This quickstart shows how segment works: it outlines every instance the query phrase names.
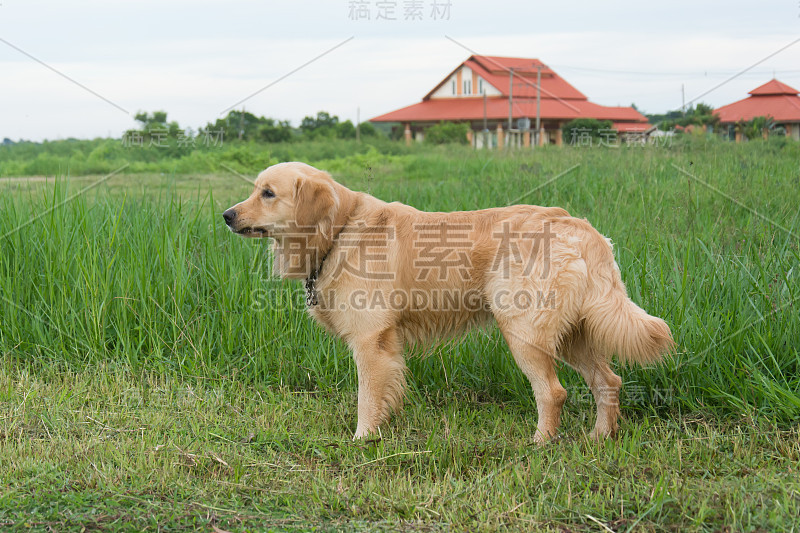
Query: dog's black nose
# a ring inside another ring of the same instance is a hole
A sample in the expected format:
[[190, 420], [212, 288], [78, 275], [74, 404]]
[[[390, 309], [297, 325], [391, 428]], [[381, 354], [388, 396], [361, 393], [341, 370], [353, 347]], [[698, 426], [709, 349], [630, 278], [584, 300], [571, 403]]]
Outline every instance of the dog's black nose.
[[222, 215], [227, 225], [230, 226], [233, 221], [236, 217], [236, 212], [233, 208], [226, 210]]

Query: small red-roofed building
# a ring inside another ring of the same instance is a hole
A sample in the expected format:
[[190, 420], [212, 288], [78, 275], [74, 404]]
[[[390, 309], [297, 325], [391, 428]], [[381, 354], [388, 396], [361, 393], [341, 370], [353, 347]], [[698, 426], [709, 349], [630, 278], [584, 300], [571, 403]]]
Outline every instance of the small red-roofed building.
[[[782, 126], [785, 130], [787, 136], [800, 141], [800, 100], [799, 91], [778, 80], [774, 79], [748, 92], [749, 97], [727, 105], [714, 110], [714, 114], [719, 117], [720, 125], [724, 131], [725, 126], [732, 132], [736, 124], [742, 121], [749, 121], [756, 117], [770, 117], [776, 126]], [[738, 141], [741, 136], [737, 134], [736, 137]]]
[[[613, 125], [612, 133], [621, 137], [643, 135], [652, 129], [646, 117], [632, 107], [609, 107], [590, 102], [588, 98], [538, 59], [515, 58], [473, 55], [451, 72], [418, 103], [372, 118], [371, 122], [402, 123], [407, 143], [413, 138], [423, 140], [425, 128], [443, 121], [469, 123], [468, 137], [474, 147], [511, 145], [528, 146], [537, 142], [536, 127], [537, 114], [540, 122], [538, 144], [561, 144], [571, 139], [563, 139], [562, 126], [573, 119], [588, 118], [611, 121]], [[513, 128], [507, 132], [510, 114]], [[513, 73], [513, 86], [509, 84]], [[539, 79], [541, 90], [536, 86]]]

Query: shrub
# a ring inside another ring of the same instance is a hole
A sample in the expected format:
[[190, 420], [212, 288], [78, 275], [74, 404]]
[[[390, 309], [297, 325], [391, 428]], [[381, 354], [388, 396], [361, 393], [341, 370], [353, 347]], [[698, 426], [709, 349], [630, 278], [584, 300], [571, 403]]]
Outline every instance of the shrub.
[[361, 122], [359, 125], [360, 135], [363, 137], [373, 137], [379, 135], [379, 132], [373, 124], [369, 122]]
[[442, 144], [451, 143], [468, 144], [467, 133], [470, 126], [466, 123], [457, 123], [444, 121], [430, 127], [425, 132], [424, 142], [431, 144]]

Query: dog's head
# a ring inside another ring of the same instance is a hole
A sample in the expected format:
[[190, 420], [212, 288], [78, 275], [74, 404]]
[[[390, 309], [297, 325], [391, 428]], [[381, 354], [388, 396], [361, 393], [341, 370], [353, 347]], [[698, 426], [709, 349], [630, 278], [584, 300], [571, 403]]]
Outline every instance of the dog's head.
[[275, 239], [276, 251], [284, 253], [282, 258], [276, 254], [276, 263], [284, 277], [307, 277], [309, 270], [309, 259], [302, 256], [324, 248], [325, 240], [330, 240], [339, 200], [335, 184], [330, 175], [304, 163], [290, 162], [274, 165], [261, 172], [255, 182], [254, 190], [248, 198], [225, 211], [222, 215], [227, 225], [233, 232], [246, 237], [271, 237]]
[[227, 225], [233, 232], [246, 237], [273, 237], [277, 239], [297, 233], [310, 234], [326, 230], [319, 225], [332, 219], [337, 202], [337, 197], [331, 177], [326, 173], [303, 163], [291, 162], [274, 165], [261, 172], [255, 182], [254, 190], [248, 198], [225, 211], [222, 215]]

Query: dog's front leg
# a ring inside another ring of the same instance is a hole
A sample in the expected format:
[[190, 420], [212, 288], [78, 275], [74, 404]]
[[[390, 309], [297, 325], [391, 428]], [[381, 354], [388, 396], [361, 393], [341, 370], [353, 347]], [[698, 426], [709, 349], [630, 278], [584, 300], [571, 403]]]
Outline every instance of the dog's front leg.
[[378, 333], [366, 335], [357, 339], [352, 343], [358, 375], [358, 422], [354, 439], [362, 438], [376, 431], [379, 425], [387, 419], [391, 411], [398, 411], [402, 406], [406, 382], [405, 377], [406, 368], [402, 352], [402, 339], [395, 328], [388, 328]]

